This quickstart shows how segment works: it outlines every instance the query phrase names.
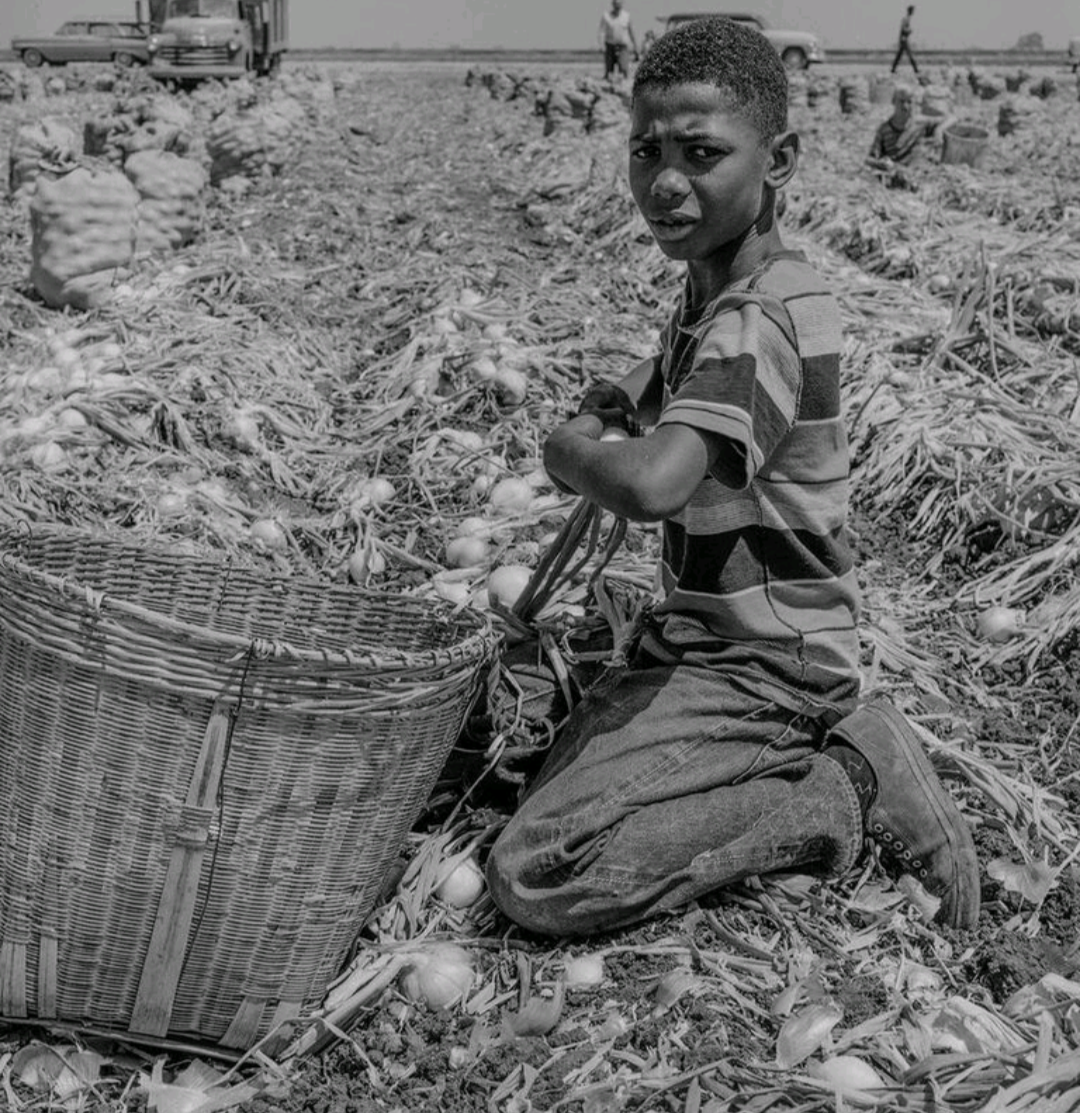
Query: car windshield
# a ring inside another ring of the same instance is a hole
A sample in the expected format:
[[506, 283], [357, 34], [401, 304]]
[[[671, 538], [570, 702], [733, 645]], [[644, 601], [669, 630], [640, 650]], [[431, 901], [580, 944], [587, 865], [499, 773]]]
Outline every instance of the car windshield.
[[175, 17], [235, 18], [237, 14], [237, 5], [236, 0], [170, 0], [168, 8], [168, 17]]

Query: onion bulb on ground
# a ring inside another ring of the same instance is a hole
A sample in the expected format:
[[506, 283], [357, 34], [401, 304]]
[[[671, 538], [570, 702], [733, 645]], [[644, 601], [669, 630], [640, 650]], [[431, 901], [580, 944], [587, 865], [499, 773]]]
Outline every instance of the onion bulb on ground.
[[441, 1011], [448, 1010], [461, 1001], [471, 988], [474, 978], [473, 957], [463, 948], [453, 943], [437, 943], [424, 950], [410, 955], [410, 963], [402, 975], [401, 987], [406, 996], [414, 1002], [423, 1002], [433, 1009]]
[[357, 584], [364, 584], [374, 575], [378, 575], [385, 571], [386, 561], [381, 552], [373, 545], [366, 545], [362, 544], [355, 549], [348, 559], [347, 568], [350, 580]]
[[533, 500], [533, 491], [528, 482], [519, 477], [511, 476], [500, 480], [491, 487], [488, 500], [493, 510], [502, 514], [520, 513], [528, 510]]
[[459, 580], [445, 580], [437, 574], [431, 579], [431, 585], [437, 596], [442, 599], [457, 606], [465, 605], [469, 602], [472, 591], [471, 586], [467, 582]]
[[463, 909], [472, 905], [484, 891], [485, 881], [482, 872], [474, 857], [468, 856], [456, 863], [447, 875], [440, 881], [435, 890], [437, 897], [445, 903], [455, 908]]
[[454, 534], [458, 537], [476, 537], [487, 538], [490, 534], [490, 524], [488, 520], [477, 516], [468, 516], [460, 521], [454, 528]]
[[514, 408], [523, 404], [526, 398], [528, 390], [528, 381], [524, 373], [513, 367], [503, 364], [498, 367], [492, 381], [496, 397], [500, 405], [506, 408]]
[[354, 501], [362, 507], [380, 507], [391, 501], [397, 494], [396, 488], [387, 478], [375, 476], [360, 481], [355, 487], [353, 493]]
[[861, 1097], [873, 1102], [877, 1096], [868, 1092], [887, 1085], [874, 1068], [864, 1060], [854, 1055], [837, 1055], [826, 1059], [819, 1063], [811, 1062], [807, 1068], [810, 1076], [826, 1083], [845, 1097], [856, 1099]]
[[465, 369], [466, 377], [470, 383], [477, 384], [494, 381], [499, 373], [499, 369], [496, 363], [489, 356], [479, 356], [466, 365]]
[[532, 578], [532, 569], [524, 565], [516, 564], [506, 564], [493, 569], [488, 577], [486, 587], [490, 602], [511, 610]]
[[487, 560], [489, 553], [489, 544], [483, 537], [473, 535], [456, 537], [447, 544], [445, 552], [445, 558], [448, 565], [458, 568], [470, 567], [482, 564]]
[[34, 446], [31, 451], [31, 459], [35, 467], [44, 472], [56, 472], [64, 469], [68, 462], [67, 453], [61, 445], [51, 440], [46, 440]]
[[252, 523], [250, 530], [251, 537], [261, 546], [272, 551], [283, 551], [287, 546], [287, 538], [285, 532], [279, 523], [271, 519], [259, 519]]
[[1003, 643], [1020, 633], [1025, 615], [1024, 610], [997, 605], [989, 607], [980, 613], [976, 621], [976, 629], [982, 639], [996, 644]]
[[568, 988], [585, 988], [599, 985], [604, 981], [605, 973], [603, 957], [599, 954], [593, 953], [587, 953], [565, 960], [563, 971], [563, 980]]

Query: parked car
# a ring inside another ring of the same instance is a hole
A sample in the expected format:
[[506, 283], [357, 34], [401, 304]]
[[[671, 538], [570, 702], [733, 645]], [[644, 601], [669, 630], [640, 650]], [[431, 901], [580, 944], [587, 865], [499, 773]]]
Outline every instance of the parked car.
[[148, 58], [146, 29], [136, 22], [111, 21], [69, 21], [64, 23], [54, 35], [46, 36], [13, 38], [10, 49], [28, 66], [37, 67], [44, 63], [65, 64], [69, 62], [98, 61], [112, 62], [121, 67], [147, 63]]
[[678, 24], [709, 16], [721, 16], [750, 25], [760, 31], [772, 42], [788, 69], [793, 70], [805, 69], [812, 63], [825, 62], [825, 51], [817, 37], [809, 32], [776, 29], [769, 26], [766, 20], [753, 13], [717, 11], [676, 14], [659, 18], [667, 31]]

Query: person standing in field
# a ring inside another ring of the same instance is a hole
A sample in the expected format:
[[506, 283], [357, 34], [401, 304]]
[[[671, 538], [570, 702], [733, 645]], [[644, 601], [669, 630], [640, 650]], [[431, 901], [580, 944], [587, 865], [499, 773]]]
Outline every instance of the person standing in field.
[[917, 63], [911, 50], [910, 43], [912, 19], [915, 9], [914, 5], [909, 5], [901, 21], [897, 49], [891, 68], [891, 73], [895, 73], [901, 60], [906, 56], [916, 74], [919, 72]]
[[604, 79], [611, 79], [617, 73], [624, 78], [629, 74], [629, 57], [632, 49], [635, 57], [639, 54], [630, 15], [623, 5], [621, 0], [610, 0], [610, 8], [602, 13], [599, 29], [600, 44], [604, 52]]
[[755, 875], [791, 870], [843, 876], [872, 843], [891, 872], [913, 876], [938, 902], [937, 917], [953, 927], [972, 928], [979, 916], [980, 884], [974, 844], [964, 818], [934, 772], [915, 726], [887, 700], [860, 698], [859, 587], [847, 527], [850, 461], [841, 398], [842, 321], [835, 297], [802, 253], [785, 247], [775, 217], [775, 198], [796, 172], [801, 140], [788, 126], [786, 69], [766, 37], [731, 20], [709, 16], [662, 34], [641, 61], [632, 84], [628, 179], [634, 201], [663, 254], [686, 265], [683, 287], [654, 354], [616, 383], [600, 382], [587, 391], [575, 415], [553, 429], [543, 445], [543, 464], [554, 483], [624, 519], [661, 522], [660, 597], [645, 614], [625, 664], [611, 666], [575, 705], [487, 858], [490, 896], [505, 915], [528, 930], [554, 936], [579, 936], [633, 924]]

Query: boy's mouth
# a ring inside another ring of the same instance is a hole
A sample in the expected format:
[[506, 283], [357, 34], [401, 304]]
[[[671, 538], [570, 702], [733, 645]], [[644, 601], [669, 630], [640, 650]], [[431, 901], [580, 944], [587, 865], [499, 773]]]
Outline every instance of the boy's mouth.
[[648, 221], [657, 238], [666, 239], [679, 237], [697, 222], [692, 217], [675, 213], [658, 215], [650, 217]]

